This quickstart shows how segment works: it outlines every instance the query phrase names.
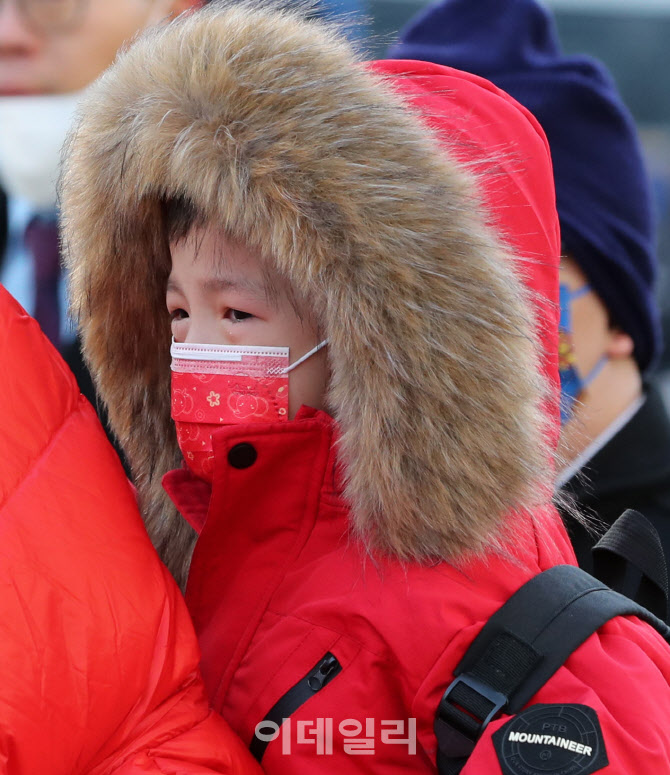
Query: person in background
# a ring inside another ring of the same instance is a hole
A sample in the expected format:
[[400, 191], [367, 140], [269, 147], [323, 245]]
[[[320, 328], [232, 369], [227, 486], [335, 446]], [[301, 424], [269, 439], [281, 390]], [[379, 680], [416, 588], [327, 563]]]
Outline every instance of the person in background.
[[[649, 377], [661, 351], [660, 315], [654, 295], [658, 267], [650, 185], [635, 124], [604, 65], [590, 57], [563, 55], [552, 15], [534, 0], [447, 0], [429, 7], [410, 22], [388, 54], [395, 58], [430, 60], [484, 76], [513, 96], [537, 117], [549, 140], [554, 168], [558, 212], [562, 231], [560, 357], [562, 425], [557, 486], [576, 500], [577, 505], [609, 526], [627, 508], [637, 509], [653, 522], [662, 540], [666, 557], [670, 555], [670, 420], [659, 390]], [[591, 547], [597, 538], [574, 520], [566, 520], [580, 565], [592, 570]]]
[[199, 0], [52, 0], [1, 0], [0, 5], [0, 188], [0, 216], [7, 229], [0, 229], [0, 282], [38, 322], [52, 343], [58, 348], [77, 378], [81, 391], [94, 403], [95, 397], [90, 378], [82, 362], [76, 332], [67, 319], [66, 280], [61, 268], [58, 236], [56, 186], [61, 149], [77, 103], [83, 92], [113, 61], [119, 48], [139, 31], [170, 16], [201, 4]]

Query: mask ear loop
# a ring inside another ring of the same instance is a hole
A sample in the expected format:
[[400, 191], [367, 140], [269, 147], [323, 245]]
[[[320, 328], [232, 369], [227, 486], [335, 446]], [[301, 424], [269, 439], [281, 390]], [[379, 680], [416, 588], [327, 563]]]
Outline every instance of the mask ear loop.
[[329, 339], [325, 339], [315, 347], [293, 363], [289, 366], [281, 370], [280, 374], [287, 374], [290, 372], [310, 357], [317, 352], [327, 345]]
[[584, 296], [591, 291], [591, 287], [588, 283], [573, 291], [568, 291], [568, 301], [571, 302]]
[[598, 362], [594, 365], [588, 375], [585, 376], [582, 380], [582, 390], [585, 390], [599, 375], [609, 360], [608, 355], [602, 355]]

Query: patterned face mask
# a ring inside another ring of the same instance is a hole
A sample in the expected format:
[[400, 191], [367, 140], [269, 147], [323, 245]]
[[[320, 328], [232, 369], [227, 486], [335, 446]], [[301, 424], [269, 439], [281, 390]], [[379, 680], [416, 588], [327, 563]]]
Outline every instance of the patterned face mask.
[[171, 413], [176, 426], [178, 442], [186, 463], [195, 475], [207, 481], [212, 482], [213, 466], [212, 432], [222, 425], [245, 423], [264, 423], [288, 420], [288, 403], [289, 373], [327, 344], [325, 340], [289, 366], [289, 348], [171, 343], [172, 360]]
[[559, 288], [560, 298], [559, 347], [559, 373], [561, 389], [560, 414], [561, 425], [565, 424], [572, 416], [575, 404], [579, 396], [598, 375], [607, 362], [608, 357], [604, 354], [586, 376], [582, 376], [577, 368], [574, 351], [572, 322], [571, 317], [571, 303], [591, 291], [591, 287], [587, 284], [572, 292], [567, 285], [560, 284]]

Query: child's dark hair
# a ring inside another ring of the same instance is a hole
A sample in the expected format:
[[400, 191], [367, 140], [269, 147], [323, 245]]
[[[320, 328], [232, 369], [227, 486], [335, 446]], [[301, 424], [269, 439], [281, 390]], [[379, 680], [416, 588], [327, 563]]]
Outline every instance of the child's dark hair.
[[166, 238], [169, 243], [178, 242], [184, 239], [194, 227], [204, 226], [207, 220], [203, 213], [186, 197], [173, 197], [162, 201], [161, 205]]

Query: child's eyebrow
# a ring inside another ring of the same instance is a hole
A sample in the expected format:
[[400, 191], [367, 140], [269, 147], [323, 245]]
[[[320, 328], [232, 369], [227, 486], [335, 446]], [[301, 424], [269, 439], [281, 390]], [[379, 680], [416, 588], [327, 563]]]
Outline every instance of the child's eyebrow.
[[170, 276], [168, 279], [166, 287], [166, 292], [169, 291], [180, 293], [182, 292], [181, 288], [176, 281]]
[[[267, 295], [267, 289], [264, 283], [254, 281], [243, 278], [216, 277], [207, 279], [202, 285], [203, 289], [209, 293], [217, 292], [222, 290], [245, 291], [261, 295]], [[166, 290], [175, 292], [182, 293], [182, 289], [175, 279], [170, 276], [167, 281]]]
[[209, 278], [201, 285], [206, 292], [231, 291], [245, 291], [258, 295], [267, 296], [267, 290], [265, 284], [244, 278], [238, 277], [233, 278], [222, 276]]

